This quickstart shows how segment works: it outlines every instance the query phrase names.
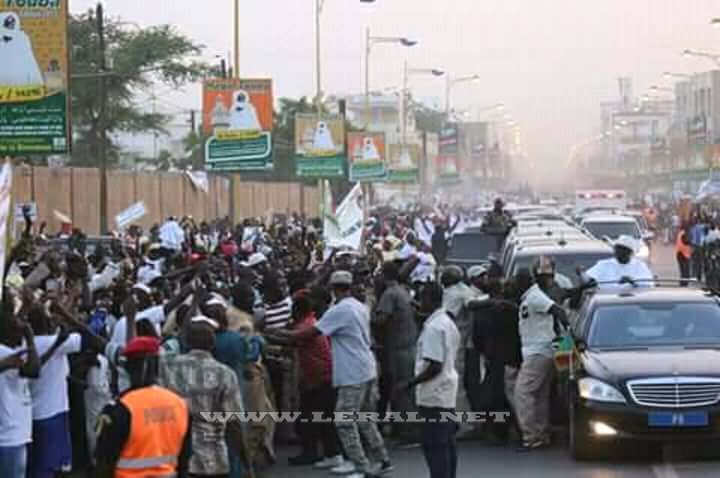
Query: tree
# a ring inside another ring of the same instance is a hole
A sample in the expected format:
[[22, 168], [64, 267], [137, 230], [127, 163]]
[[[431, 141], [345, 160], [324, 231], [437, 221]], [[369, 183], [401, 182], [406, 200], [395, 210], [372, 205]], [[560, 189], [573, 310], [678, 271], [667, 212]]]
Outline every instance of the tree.
[[[204, 76], [210, 71], [209, 66], [197, 58], [204, 47], [185, 36], [169, 25], [152, 26], [139, 30], [128, 30], [119, 19], [108, 18], [105, 22], [106, 57], [108, 72], [105, 78], [107, 105], [106, 123], [108, 141], [107, 148], [109, 162], [116, 161], [120, 148], [115, 139], [117, 133], [152, 133], [167, 134], [165, 127], [169, 119], [165, 114], [144, 111], [146, 106], [137, 102], [137, 94], [148, 90], [154, 85], [165, 87], [179, 88]], [[99, 129], [100, 91], [99, 37], [94, 12], [72, 16], [69, 23], [72, 51], [72, 98], [73, 150], [72, 161], [74, 165], [97, 166], [97, 154], [100, 135]]]

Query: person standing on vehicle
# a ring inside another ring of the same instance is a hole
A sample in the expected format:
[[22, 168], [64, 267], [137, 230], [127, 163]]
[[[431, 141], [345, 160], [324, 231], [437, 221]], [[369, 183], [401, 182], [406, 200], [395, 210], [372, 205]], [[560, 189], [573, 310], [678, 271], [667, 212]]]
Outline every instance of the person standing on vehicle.
[[645, 262], [634, 257], [636, 242], [632, 237], [624, 235], [618, 238], [614, 245], [614, 258], [599, 261], [585, 273], [585, 279], [594, 280], [598, 285], [599, 290], [609, 292], [621, 290], [628, 285], [640, 287], [653, 287], [654, 275]]
[[460, 335], [454, 322], [442, 307], [443, 291], [437, 283], [428, 283], [422, 289], [420, 295], [421, 308], [423, 312], [431, 314], [426, 320], [417, 343], [417, 350], [415, 362], [415, 377], [403, 388], [410, 389], [416, 386], [416, 401], [419, 411], [419, 416], [428, 420], [423, 426], [422, 449], [432, 478], [455, 478], [457, 466], [456, 433], [458, 428], [457, 424], [449, 420], [439, 420], [443, 412], [453, 413], [456, 407], [458, 384], [458, 373], [455, 367], [456, 358], [460, 344]]
[[515, 403], [517, 416], [523, 439], [521, 450], [531, 450], [540, 448], [550, 444], [550, 405], [549, 401], [554, 370], [552, 342], [557, 334], [556, 322], [568, 326], [567, 316], [563, 308], [551, 299], [548, 294], [553, 284], [555, 269], [554, 263], [548, 257], [540, 257], [534, 266], [533, 274], [536, 282], [523, 296], [519, 312], [519, 329], [523, 362], [519, 371], [515, 391]]
[[514, 221], [508, 212], [504, 210], [505, 204], [501, 198], [497, 198], [494, 203], [494, 209], [485, 216], [482, 226], [482, 229], [486, 232], [493, 234], [505, 234], [514, 226]]

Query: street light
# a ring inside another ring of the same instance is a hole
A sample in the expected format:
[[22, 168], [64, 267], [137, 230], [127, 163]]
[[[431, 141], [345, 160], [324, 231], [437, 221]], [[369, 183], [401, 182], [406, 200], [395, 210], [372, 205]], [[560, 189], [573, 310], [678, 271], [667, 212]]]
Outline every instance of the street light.
[[[405, 37], [393, 37], [371, 36], [369, 26], [366, 29], [365, 54], [365, 129], [367, 129], [371, 120], [370, 104], [369, 69], [369, 62], [371, 50], [373, 44], [398, 44], [405, 47], [410, 47], [415, 46], [418, 42]], [[360, 0], [369, 4], [368, 0]]]
[[701, 51], [697, 51], [689, 49], [683, 50], [683, 56], [686, 58], [696, 57], [709, 59], [717, 64], [715, 65], [720, 65], [720, 54], [713, 53]]
[[449, 115], [451, 110], [450, 107], [451, 89], [458, 84], [463, 83], [472, 82], [476, 82], [480, 81], [481, 77], [477, 74], [473, 74], [468, 76], [456, 78], [451, 78], [450, 75], [446, 75], [446, 88], [445, 109], [446, 117]]
[[664, 72], [663, 74], [663, 78], [667, 79], [678, 78], [687, 79], [691, 79], [692, 75], [682, 73]]
[[409, 68], [406, 60], [404, 63], [403, 75], [402, 98], [402, 119], [401, 124], [402, 128], [401, 133], [402, 146], [406, 146], [407, 124], [408, 77], [411, 75], [430, 75], [436, 77], [444, 76], [445, 71], [435, 68]]
[[653, 91], [658, 92], [658, 91], [669, 92], [674, 93], [674, 89], [665, 87], [661, 87], [657, 85], [653, 85], [649, 88]]

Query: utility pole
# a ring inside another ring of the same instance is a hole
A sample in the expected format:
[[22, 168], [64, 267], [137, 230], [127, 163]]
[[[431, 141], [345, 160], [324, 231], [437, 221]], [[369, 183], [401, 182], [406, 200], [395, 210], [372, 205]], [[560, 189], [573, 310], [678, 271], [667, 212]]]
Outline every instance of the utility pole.
[[194, 134], [196, 131], [196, 110], [192, 109], [194, 110], [190, 110], [190, 124], [191, 130]]
[[98, 2], [96, 9], [96, 17], [98, 40], [98, 62], [100, 70], [100, 74], [98, 77], [98, 86], [100, 102], [98, 113], [96, 138], [98, 159], [100, 167], [100, 227], [101, 235], [109, 232], [107, 213], [108, 213], [108, 194], [107, 181], [106, 116], [107, 104], [106, 81], [106, 48], [104, 34], [104, 15], [102, 3]]

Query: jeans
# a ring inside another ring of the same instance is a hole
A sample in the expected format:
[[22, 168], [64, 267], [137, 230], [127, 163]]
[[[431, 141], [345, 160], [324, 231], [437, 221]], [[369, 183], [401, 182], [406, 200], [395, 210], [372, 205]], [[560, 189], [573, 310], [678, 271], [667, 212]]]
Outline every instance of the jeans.
[[22, 478], [26, 476], [27, 458], [27, 445], [20, 445], [22, 446], [6, 447], [0, 447], [0, 477], [15, 477]]
[[[430, 472], [430, 478], [456, 478], [457, 462], [456, 433], [458, 429], [458, 424], [452, 421], [437, 421], [433, 423], [429, 422], [423, 424], [422, 443], [423, 453]], [[439, 419], [441, 412], [454, 413], [454, 409], [419, 407], [419, 416], [426, 419]]]
[[[389, 457], [383, 439], [380, 434], [376, 423], [366, 421], [360, 422], [352, 421], [348, 422], [338, 421], [335, 425], [339, 439], [348, 460], [352, 462], [358, 471], [365, 473], [371, 472], [371, 464], [363, 444], [367, 448], [371, 459], [377, 463], [389, 461]], [[376, 411], [377, 387], [375, 380], [361, 384], [337, 387], [337, 398], [335, 412], [372, 412]]]

